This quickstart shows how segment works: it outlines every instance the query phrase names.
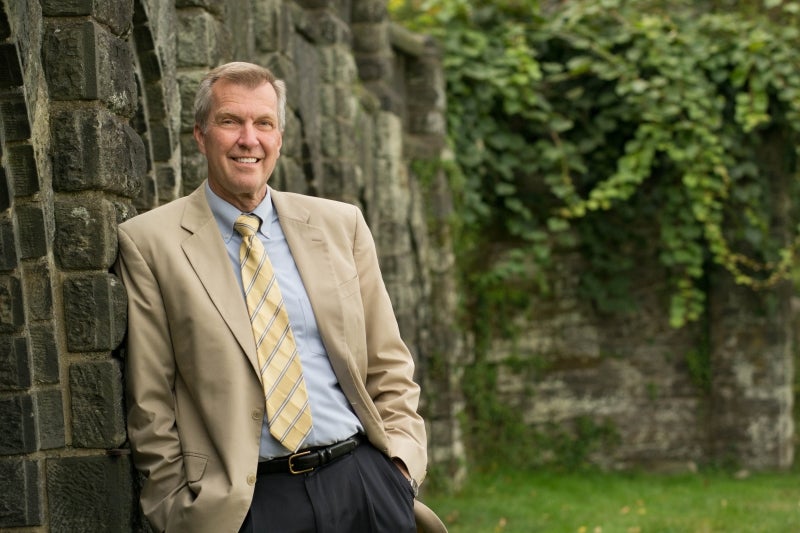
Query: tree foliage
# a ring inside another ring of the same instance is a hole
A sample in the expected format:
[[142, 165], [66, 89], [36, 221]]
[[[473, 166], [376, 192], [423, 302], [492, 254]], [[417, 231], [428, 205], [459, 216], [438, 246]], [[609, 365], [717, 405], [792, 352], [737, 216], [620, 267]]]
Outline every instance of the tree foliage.
[[789, 277], [799, 249], [797, 236], [776, 233], [776, 216], [794, 227], [798, 218], [780, 195], [779, 178], [789, 176], [790, 192], [796, 193], [796, 162], [800, 125], [800, 7], [795, 2], [770, 0], [735, 3], [655, 0], [577, 0], [541, 3], [531, 0], [396, 0], [389, 3], [394, 15], [417, 30], [435, 35], [442, 45], [448, 97], [448, 124], [461, 180], [460, 197], [464, 236], [482, 259], [496, 242], [514, 243], [512, 252], [488, 269], [472, 268], [471, 286], [501, 286], [529, 257], [545, 263], [562, 240], [577, 235], [594, 268], [584, 281], [597, 302], [612, 302], [611, 288], [624, 286], [626, 271], [634, 267], [624, 251], [644, 240], [651, 242], [670, 280], [670, 318], [676, 328], [701, 317], [705, 305], [704, 280], [711, 268], [724, 267], [738, 283], [760, 290]]

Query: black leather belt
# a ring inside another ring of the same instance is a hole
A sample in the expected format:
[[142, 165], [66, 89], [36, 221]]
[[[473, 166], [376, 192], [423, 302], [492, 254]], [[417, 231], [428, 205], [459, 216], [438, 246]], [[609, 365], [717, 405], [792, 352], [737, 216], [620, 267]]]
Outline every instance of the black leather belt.
[[355, 436], [329, 446], [305, 449], [291, 455], [258, 463], [258, 475], [277, 473], [283, 473], [300, 474], [310, 472], [354, 450], [361, 443], [361, 437]]

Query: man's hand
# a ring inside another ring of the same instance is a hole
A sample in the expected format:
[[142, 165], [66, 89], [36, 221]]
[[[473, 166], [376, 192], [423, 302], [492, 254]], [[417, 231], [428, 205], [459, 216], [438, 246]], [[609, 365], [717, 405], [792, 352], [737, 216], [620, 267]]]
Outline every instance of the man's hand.
[[407, 468], [404, 462], [400, 459], [396, 457], [392, 459], [393, 463], [398, 467], [405, 477], [409, 480], [411, 480], [411, 477]]

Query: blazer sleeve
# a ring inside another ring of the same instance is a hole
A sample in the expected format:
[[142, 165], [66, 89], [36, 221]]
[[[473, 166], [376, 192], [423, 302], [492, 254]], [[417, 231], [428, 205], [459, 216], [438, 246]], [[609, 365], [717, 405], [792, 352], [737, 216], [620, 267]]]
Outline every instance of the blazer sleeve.
[[128, 298], [128, 327], [125, 357], [125, 375], [128, 416], [127, 421], [134, 462], [147, 479], [141, 494], [142, 507], [152, 526], [161, 531], [165, 530], [171, 510], [178, 504], [178, 508], [191, 505], [192, 495], [188, 488], [175, 421], [174, 385], [176, 369], [164, 305], [158, 283], [150, 267], [132, 238], [121, 227], [118, 231], [119, 253], [114, 269], [125, 286]]
[[353, 252], [358, 273], [364, 310], [368, 362], [367, 367], [366, 388], [380, 416], [389, 444], [389, 455], [403, 460], [414, 480], [421, 483], [425, 476], [427, 460], [426, 453], [427, 441], [424, 423], [417, 411], [420, 397], [420, 388], [414, 380], [414, 363], [411, 353], [401, 337], [395, 314], [381, 274], [374, 239], [360, 210], [356, 209], [357, 214], [353, 247]]

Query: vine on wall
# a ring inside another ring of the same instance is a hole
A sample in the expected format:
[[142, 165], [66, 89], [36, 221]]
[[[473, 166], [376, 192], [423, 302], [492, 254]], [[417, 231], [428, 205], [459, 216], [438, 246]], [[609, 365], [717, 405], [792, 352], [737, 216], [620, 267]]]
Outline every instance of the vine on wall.
[[[608, 287], [624, 287], [626, 268], [625, 244], [655, 235], [658, 258], [670, 275], [670, 318], [675, 328], [700, 318], [706, 302], [702, 282], [710, 267], [722, 266], [740, 283], [759, 290], [789, 277], [798, 252], [798, 238], [787, 245], [771, 231], [775, 197], [774, 185], [757, 158], [767, 131], [778, 132], [787, 146], [783, 172], [794, 172], [800, 116], [800, 38], [797, 3], [773, 1], [741, 3], [739, 11], [722, 2], [638, 0], [571, 1], [546, 9], [533, 1], [398, 0], [389, 3], [396, 15], [418, 30], [438, 36], [443, 48], [447, 81], [449, 130], [462, 180], [463, 262], [469, 287], [499, 287], [521, 264], [521, 256], [546, 264], [556, 246], [578, 235], [595, 273], [587, 277], [588, 288], [600, 304], [614, 302]], [[503, 243], [502, 262], [492, 261], [498, 243]]]
[[[567, 2], [524, 0], [389, 0], [393, 16], [418, 31], [434, 35], [442, 45], [447, 88], [448, 128], [456, 164], [446, 166], [459, 204], [457, 253], [462, 274], [464, 322], [476, 340], [476, 366], [464, 370], [470, 418], [466, 425], [476, 448], [491, 454], [493, 444], [534, 440], [535, 432], [522, 422], [520, 413], [497, 403], [493, 365], [487, 356], [493, 338], [515, 336], [513, 317], [528, 310], [531, 293], [548, 291], [557, 250], [578, 251], [589, 266], [582, 276], [583, 290], [601, 311], [624, 311], [636, 306], [627, 293], [629, 276], [637, 267], [636, 252], [643, 249], [657, 257], [669, 281], [668, 308], [671, 326], [679, 328], [705, 317], [709, 271], [722, 268], [738, 283], [761, 291], [791, 277], [800, 249], [800, 182], [797, 178], [800, 121], [800, 3], [777, 0], [572, 0]], [[708, 355], [702, 349], [688, 359], [700, 387], [708, 387]], [[502, 419], [508, 438], [481, 439], [485, 424], [495, 425]], [[540, 453], [519, 456], [519, 463], [537, 463]], [[572, 431], [562, 437], [579, 443], [582, 434]], [[612, 427], [600, 440], [614, 436]]]

